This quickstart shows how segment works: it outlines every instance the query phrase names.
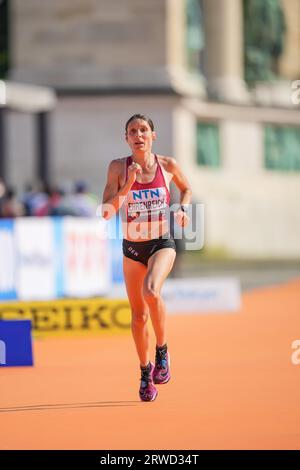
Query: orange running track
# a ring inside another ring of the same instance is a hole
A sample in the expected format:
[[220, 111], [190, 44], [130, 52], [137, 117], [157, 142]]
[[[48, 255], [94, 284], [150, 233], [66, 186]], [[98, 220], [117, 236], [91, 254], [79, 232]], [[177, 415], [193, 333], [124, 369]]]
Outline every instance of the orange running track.
[[299, 405], [300, 365], [293, 365], [291, 360], [293, 340], [300, 339], [300, 279], [281, 286], [257, 290], [243, 295], [243, 307], [238, 314], [176, 315], [168, 318], [169, 346], [172, 357], [172, 381], [159, 387], [159, 395], [154, 403], [141, 403], [138, 398], [139, 372], [131, 335], [78, 338], [60, 338], [35, 341], [35, 368], [1, 368], [0, 373], [0, 449], [173, 449], [300, 449], [300, 409]]

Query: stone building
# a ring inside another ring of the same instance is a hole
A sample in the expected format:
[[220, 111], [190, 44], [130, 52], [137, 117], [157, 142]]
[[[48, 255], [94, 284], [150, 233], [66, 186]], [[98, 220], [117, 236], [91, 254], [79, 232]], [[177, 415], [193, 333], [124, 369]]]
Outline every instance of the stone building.
[[[254, 19], [245, 13], [248, 0], [51, 0], [10, 0], [11, 60], [9, 78], [15, 81], [53, 87], [58, 94], [58, 104], [51, 117], [50, 129], [51, 157], [50, 168], [51, 180], [57, 182], [84, 178], [89, 181], [93, 190], [101, 194], [109, 161], [115, 157], [128, 155], [128, 150], [124, 138], [124, 124], [129, 116], [137, 112], [146, 113], [153, 118], [158, 134], [155, 150], [159, 153], [173, 156], [180, 162], [192, 184], [195, 202], [204, 202], [206, 214], [206, 247], [222, 249], [235, 256], [250, 257], [300, 257], [300, 212], [298, 208], [300, 197], [300, 158], [297, 150], [300, 145], [300, 98], [297, 81], [300, 77], [300, 2], [296, 0], [269, 0], [284, 16], [283, 49], [271, 62], [277, 75], [273, 80], [256, 80], [250, 84], [245, 82], [246, 25]], [[11, 112], [8, 117], [9, 162], [7, 179], [20, 186], [32, 179], [34, 168], [32, 134], [33, 116]], [[266, 24], [259, 32], [268, 33], [270, 25]]]

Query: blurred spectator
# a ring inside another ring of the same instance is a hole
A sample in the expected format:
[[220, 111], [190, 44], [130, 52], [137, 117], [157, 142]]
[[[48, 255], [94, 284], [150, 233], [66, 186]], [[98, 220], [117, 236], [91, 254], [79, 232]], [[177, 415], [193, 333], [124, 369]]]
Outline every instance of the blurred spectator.
[[25, 208], [23, 204], [17, 199], [15, 191], [13, 188], [7, 188], [5, 193], [1, 202], [1, 217], [6, 218], [12, 218], [19, 217], [25, 215]]
[[0, 178], [0, 217], [14, 218], [20, 216], [65, 216], [90, 217], [95, 217], [98, 204], [98, 200], [97, 196], [91, 193], [86, 182], [82, 180], [75, 182], [71, 187], [69, 183], [59, 186], [52, 186], [40, 184], [33, 185], [29, 184], [26, 187], [20, 201], [17, 199], [15, 191], [11, 188], [9, 190]]
[[56, 191], [52, 193], [51, 214], [49, 215], [56, 216], [76, 216], [77, 214], [72, 206], [71, 195], [70, 196], [71, 188], [69, 181], [54, 189]]
[[2, 217], [2, 207], [5, 196], [6, 190], [6, 186], [3, 180], [1, 178], [0, 181], [0, 217]]
[[72, 209], [74, 211], [74, 215], [82, 217], [96, 217], [96, 211], [98, 203], [96, 196], [89, 192], [88, 184], [84, 181], [77, 181], [74, 185], [74, 193], [68, 197], [68, 204]]
[[51, 188], [49, 188], [48, 197], [49, 197], [48, 202], [48, 206], [49, 210], [48, 215], [56, 215], [56, 212], [60, 205], [63, 199], [64, 193], [58, 186], [54, 186]]
[[22, 201], [26, 209], [26, 215], [31, 216], [35, 216], [39, 215], [39, 212], [43, 210], [48, 201], [48, 196], [45, 192], [42, 187], [36, 189], [31, 185], [27, 185], [25, 192], [23, 196]]

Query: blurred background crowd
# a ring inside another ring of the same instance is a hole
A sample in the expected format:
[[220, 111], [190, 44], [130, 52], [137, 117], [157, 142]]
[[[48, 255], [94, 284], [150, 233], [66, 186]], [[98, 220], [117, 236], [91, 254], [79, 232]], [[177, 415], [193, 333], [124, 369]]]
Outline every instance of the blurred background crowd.
[[61, 186], [52, 186], [44, 184], [36, 185], [28, 185], [20, 195], [13, 187], [6, 186], [5, 182], [0, 179], [0, 218], [13, 218], [23, 216], [62, 216], [95, 217], [98, 203], [98, 197], [89, 191], [87, 182], [83, 181], [77, 181], [73, 184], [67, 183]]

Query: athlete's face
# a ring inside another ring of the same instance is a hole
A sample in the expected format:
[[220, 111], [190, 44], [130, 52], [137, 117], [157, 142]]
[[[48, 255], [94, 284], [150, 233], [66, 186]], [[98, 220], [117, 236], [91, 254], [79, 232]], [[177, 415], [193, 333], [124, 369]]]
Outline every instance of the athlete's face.
[[152, 142], [156, 139], [156, 135], [154, 131], [152, 131], [150, 126], [148, 122], [141, 119], [136, 119], [138, 120], [131, 121], [128, 126], [126, 134], [126, 140], [132, 150], [133, 153], [144, 153], [150, 151], [152, 147]]

